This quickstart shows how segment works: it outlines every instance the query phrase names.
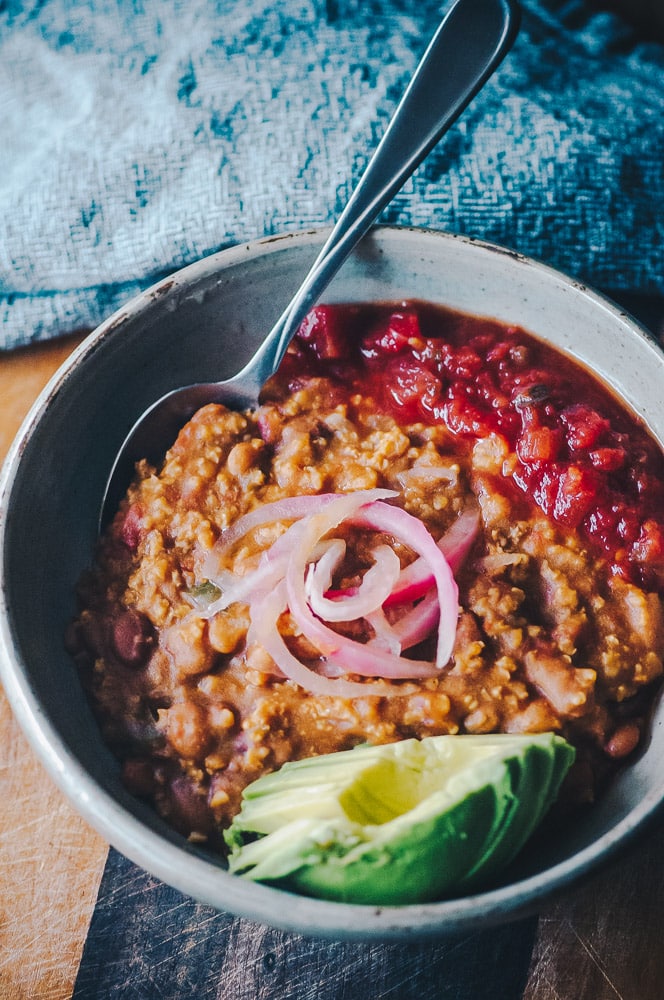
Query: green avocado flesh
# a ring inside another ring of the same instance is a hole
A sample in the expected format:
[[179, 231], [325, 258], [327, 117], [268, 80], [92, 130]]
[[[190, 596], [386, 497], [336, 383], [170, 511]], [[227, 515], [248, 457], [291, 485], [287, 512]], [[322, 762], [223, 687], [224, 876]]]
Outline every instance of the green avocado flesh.
[[399, 905], [436, 900], [459, 892], [474, 891], [515, 857], [553, 803], [576, 753], [562, 737], [548, 733], [531, 735], [480, 735], [442, 736], [408, 740], [381, 746], [367, 746], [285, 764], [280, 771], [262, 777], [245, 789], [241, 810], [226, 833], [230, 870], [245, 877], [323, 899], [375, 905]]

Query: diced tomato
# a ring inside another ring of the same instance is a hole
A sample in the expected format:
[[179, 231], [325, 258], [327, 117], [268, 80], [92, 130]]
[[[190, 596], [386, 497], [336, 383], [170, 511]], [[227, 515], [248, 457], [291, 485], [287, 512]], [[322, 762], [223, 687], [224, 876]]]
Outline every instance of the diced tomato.
[[412, 419], [417, 419], [425, 408], [431, 407], [436, 399], [440, 397], [441, 384], [440, 380], [420, 362], [411, 357], [395, 360], [385, 370], [385, 387], [392, 401]]
[[450, 376], [461, 379], [470, 379], [480, 374], [483, 367], [483, 361], [475, 350], [469, 346], [465, 345], [458, 348], [447, 353], [444, 362], [445, 368]]
[[486, 437], [496, 429], [496, 421], [493, 415], [485, 411], [476, 403], [471, 389], [461, 383], [454, 383], [447, 388], [446, 399], [442, 408], [442, 415], [446, 424], [451, 432], [456, 434], [479, 437]]
[[507, 340], [501, 340], [496, 343], [489, 346], [486, 355], [487, 362], [492, 363], [496, 363], [505, 359], [509, 356], [512, 346]]
[[560, 475], [556, 501], [553, 512], [554, 518], [562, 523], [572, 527], [578, 526], [597, 500], [598, 490], [598, 482], [597, 477], [592, 467], [578, 464], [569, 464]]
[[639, 498], [640, 503], [646, 505], [651, 510], [656, 510], [664, 513], [664, 481], [660, 478], [649, 472], [646, 469], [633, 467], [630, 471], [630, 481], [633, 485]]
[[620, 512], [606, 504], [598, 502], [592, 506], [585, 518], [585, 523], [589, 532], [596, 542], [607, 552], [616, 547], [615, 540], [618, 533], [618, 524], [620, 520]]
[[641, 525], [639, 517], [634, 509], [629, 507], [618, 496], [610, 496], [604, 502], [605, 507], [610, 511], [611, 535], [611, 545], [621, 540], [627, 543], [633, 542], [638, 536]]
[[610, 430], [610, 422], [591, 407], [583, 403], [579, 403], [568, 407], [561, 412], [561, 419], [567, 430], [567, 440], [569, 448], [573, 451], [595, 448], [604, 434]]
[[473, 383], [479, 398], [480, 398], [494, 410], [501, 411], [501, 417], [505, 416], [509, 413], [511, 419], [514, 415], [510, 405], [510, 396], [506, 393], [502, 391], [493, 373], [485, 370], [477, 374], [473, 379]]
[[590, 451], [589, 456], [591, 462], [594, 467], [603, 471], [610, 472], [619, 470], [625, 465], [626, 457], [626, 453], [623, 448], [607, 447], [603, 447]]
[[642, 563], [647, 564], [651, 567], [664, 568], [664, 529], [662, 525], [653, 519], [648, 519], [642, 524], [640, 534], [632, 549], [633, 558]]
[[525, 475], [517, 473], [514, 477], [516, 481], [524, 491], [532, 493], [533, 498], [539, 507], [549, 516], [553, 517], [556, 506], [559, 486], [559, 473], [555, 467], [545, 468], [537, 475], [529, 474], [527, 469]]
[[416, 312], [412, 311], [391, 313], [386, 322], [382, 323], [363, 339], [361, 350], [364, 356], [371, 359], [385, 355], [399, 354], [409, 348], [424, 344], [422, 337], [419, 318]]
[[519, 459], [525, 464], [531, 464], [537, 462], [554, 462], [558, 457], [562, 440], [561, 430], [544, 427], [534, 427], [523, 432], [518, 439], [516, 449]]
[[346, 331], [347, 315], [342, 309], [327, 305], [320, 305], [311, 310], [299, 328], [297, 335], [300, 342], [306, 344], [319, 360], [342, 360], [350, 357], [350, 340]]

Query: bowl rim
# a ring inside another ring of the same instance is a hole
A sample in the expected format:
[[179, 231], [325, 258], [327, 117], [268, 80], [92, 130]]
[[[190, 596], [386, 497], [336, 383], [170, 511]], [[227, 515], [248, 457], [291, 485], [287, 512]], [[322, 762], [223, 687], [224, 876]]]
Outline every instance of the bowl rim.
[[[330, 230], [327, 226], [271, 236], [232, 246], [185, 266], [136, 295], [92, 331], [70, 354], [35, 400], [10, 447], [0, 473], [0, 679], [16, 719], [37, 757], [74, 808], [108, 843], [138, 865], [185, 894], [221, 910], [287, 931], [339, 940], [399, 940], [438, 936], [516, 919], [534, 912], [547, 900], [605, 865], [663, 810], [664, 794], [651, 789], [634, 808], [596, 841], [536, 874], [474, 895], [429, 903], [382, 907], [324, 901], [249, 882], [231, 874], [197, 848], [149, 828], [93, 779], [77, 757], [66, 745], [42, 709], [25, 671], [11, 630], [8, 587], [4, 577], [7, 517], [12, 490], [24, 448], [70, 374], [104, 341], [176, 285], [183, 285], [229, 266], [293, 246], [321, 243]], [[476, 247], [482, 253], [507, 254], [518, 268], [533, 269], [564, 284], [621, 320], [659, 356], [661, 352], [649, 331], [609, 298], [556, 269], [493, 243], [423, 227], [379, 226], [375, 229], [394, 239], [442, 239]]]

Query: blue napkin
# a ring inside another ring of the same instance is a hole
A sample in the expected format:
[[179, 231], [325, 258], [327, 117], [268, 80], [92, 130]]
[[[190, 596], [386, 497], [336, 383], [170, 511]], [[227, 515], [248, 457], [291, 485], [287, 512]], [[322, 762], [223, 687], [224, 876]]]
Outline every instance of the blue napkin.
[[[0, 347], [9, 347], [96, 325], [135, 293], [176, 268], [226, 246], [266, 235], [331, 223], [344, 203], [450, 0], [378, 0], [370, 5], [355, 0], [5, 0], [0, 9]], [[384, 214], [384, 221], [433, 227], [496, 241], [558, 267], [597, 287], [664, 294], [664, 46], [638, 39], [626, 23], [574, 0], [524, 0], [523, 26], [516, 45], [491, 81]]]

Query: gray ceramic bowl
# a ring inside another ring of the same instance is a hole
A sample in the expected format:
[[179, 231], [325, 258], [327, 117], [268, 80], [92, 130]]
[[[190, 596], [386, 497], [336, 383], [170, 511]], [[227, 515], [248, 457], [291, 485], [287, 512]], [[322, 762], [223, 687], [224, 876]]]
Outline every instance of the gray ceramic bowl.
[[[188, 267], [139, 296], [98, 328], [62, 367], [33, 407], [6, 461], [0, 484], [0, 541], [2, 576], [0, 619], [0, 659], [2, 678], [15, 714], [45, 766], [79, 812], [115, 847], [147, 870], [186, 893], [217, 908], [286, 929], [338, 938], [394, 939], [451, 932], [511, 919], [538, 908], [546, 897], [566, 887], [610, 857], [656, 812], [664, 796], [664, 729], [661, 710], [655, 715], [650, 745], [641, 758], [618, 777], [607, 794], [566, 838], [528, 855], [495, 890], [465, 898], [423, 905], [379, 909], [300, 898], [229, 875], [221, 864], [168, 829], [149, 808], [129, 796], [120, 783], [118, 765], [103, 745], [62, 642], [65, 627], [74, 610], [74, 583], [92, 555], [100, 500], [109, 468], [128, 428], [148, 404], [175, 386], [231, 375], [246, 361], [281, 310], [322, 243], [323, 234], [316, 232], [267, 240], [229, 250]], [[347, 263], [325, 297], [328, 301], [426, 299], [520, 325], [578, 357], [622, 396], [664, 443], [664, 356], [638, 325], [605, 300], [554, 271], [496, 247], [439, 233], [399, 229], [376, 229]]]

